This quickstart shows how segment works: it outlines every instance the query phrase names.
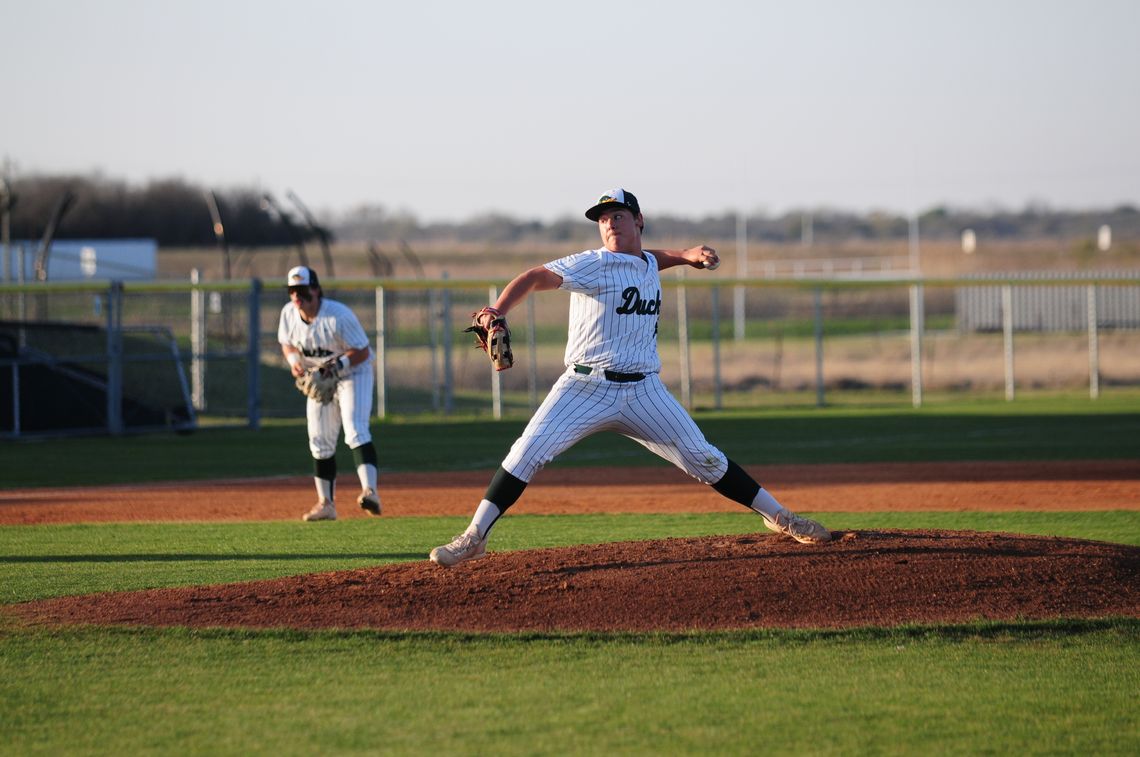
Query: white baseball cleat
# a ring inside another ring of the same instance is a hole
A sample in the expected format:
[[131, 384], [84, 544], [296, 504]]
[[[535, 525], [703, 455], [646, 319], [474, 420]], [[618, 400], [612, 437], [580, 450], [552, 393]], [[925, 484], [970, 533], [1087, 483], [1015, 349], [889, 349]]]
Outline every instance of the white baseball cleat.
[[382, 512], [382, 508], [380, 500], [375, 490], [369, 488], [364, 490], [357, 500], [358, 503], [361, 508], [375, 516], [380, 516]]
[[819, 523], [797, 515], [785, 509], [774, 518], [762, 513], [762, 517], [767, 528], [778, 533], [785, 534], [802, 543], [811, 544], [820, 544], [829, 542], [831, 538], [831, 532]]
[[322, 499], [307, 513], [302, 518], [303, 521], [335, 521], [337, 517], [334, 502]]
[[429, 557], [432, 562], [443, 567], [452, 567], [462, 562], [486, 557], [486, 537], [480, 537], [477, 530], [474, 526], [470, 526], [465, 532], [456, 536], [449, 544], [437, 547], [432, 550]]

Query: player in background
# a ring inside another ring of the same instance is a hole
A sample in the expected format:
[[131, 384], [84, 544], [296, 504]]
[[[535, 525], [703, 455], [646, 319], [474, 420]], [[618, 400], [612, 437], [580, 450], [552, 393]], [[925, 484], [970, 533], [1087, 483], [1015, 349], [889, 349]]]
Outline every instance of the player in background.
[[564, 360], [566, 368], [496, 472], [467, 529], [448, 544], [431, 550], [430, 561], [446, 567], [485, 556], [488, 533], [542, 467], [581, 439], [600, 431], [613, 431], [629, 437], [723, 495], [758, 513], [767, 527], [804, 543], [819, 544], [832, 539], [826, 527], [788, 511], [744, 470], [706, 440], [699, 428], [659, 379], [660, 363], [656, 338], [661, 299], [659, 271], [679, 265], [714, 269], [720, 264], [716, 251], [704, 245], [680, 251], [642, 249], [643, 216], [635, 195], [617, 188], [601, 196], [584, 214], [597, 225], [604, 246], [552, 261], [521, 273], [506, 286], [493, 307], [504, 315], [533, 292], [560, 288], [570, 292], [568, 337]]
[[334, 400], [325, 405], [309, 397], [305, 403], [310, 452], [314, 460], [314, 477], [319, 501], [302, 517], [304, 521], [335, 520], [336, 445], [343, 425], [345, 444], [350, 448], [362, 489], [357, 501], [361, 508], [378, 517], [382, 509], [377, 490], [377, 456], [369, 428], [375, 383], [372, 356], [367, 335], [355, 314], [344, 303], [324, 297], [316, 272], [303, 265], [289, 270], [286, 283], [290, 300], [281, 311], [277, 339], [294, 378], [304, 375], [306, 370], [336, 357], [339, 379]]

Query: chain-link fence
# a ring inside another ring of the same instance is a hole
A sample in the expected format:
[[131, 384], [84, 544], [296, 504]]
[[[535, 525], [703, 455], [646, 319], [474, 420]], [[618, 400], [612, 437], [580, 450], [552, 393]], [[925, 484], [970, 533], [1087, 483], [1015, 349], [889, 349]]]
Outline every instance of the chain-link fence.
[[[1098, 303], [1140, 303], [1140, 276], [1020, 279], [894, 280], [714, 279], [667, 272], [657, 333], [665, 383], [689, 409], [830, 404], [851, 399], [918, 406], [948, 395], [993, 393], [1013, 400], [1020, 391], [1087, 389], [1092, 399], [1111, 387], [1140, 385], [1140, 332], [1130, 324], [1098, 316]], [[302, 416], [304, 399], [295, 390], [275, 339], [280, 311], [288, 302], [284, 288], [252, 281], [190, 283], [107, 282], [74, 284], [0, 285], [0, 436], [15, 437], [73, 433], [123, 433], [149, 429], [235, 424], [257, 427], [265, 418]], [[325, 295], [351, 306], [371, 336], [378, 378], [375, 412], [378, 417], [456, 414], [526, 417], [564, 368], [568, 295], [550, 291], [531, 297], [509, 314], [517, 365], [497, 375], [464, 332], [472, 311], [493, 300], [505, 281], [375, 279], [326, 282]], [[1083, 316], [1060, 330], [1034, 330], [1017, 317], [1017, 302], [1040, 303], [1050, 287], [1066, 287], [1065, 306], [1072, 310], [1072, 289], [1079, 289]], [[964, 287], [998, 301], [1001, 328], [975, 330], [961, 315]]]

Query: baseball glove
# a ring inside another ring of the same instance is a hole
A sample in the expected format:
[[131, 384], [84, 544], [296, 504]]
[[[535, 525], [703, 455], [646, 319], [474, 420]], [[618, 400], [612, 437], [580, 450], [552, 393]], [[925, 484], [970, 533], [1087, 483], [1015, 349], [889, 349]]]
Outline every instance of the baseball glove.
[[339, 380], [339, 374], [335, 359], [310, 369], [295, 381], [296, 388], [304, 395], [322, 404], [328, 404], [334, 398]]
[[499, 310], [492, 307], [485, 307], [472, 314], [472, 325], [464, 331], [474, 333], [476, 342], [475, 347], [487, 353], [497, 372], [511, 368], [513, 364], [513, 353], [511, 347], [511, 337], [506, 319]]

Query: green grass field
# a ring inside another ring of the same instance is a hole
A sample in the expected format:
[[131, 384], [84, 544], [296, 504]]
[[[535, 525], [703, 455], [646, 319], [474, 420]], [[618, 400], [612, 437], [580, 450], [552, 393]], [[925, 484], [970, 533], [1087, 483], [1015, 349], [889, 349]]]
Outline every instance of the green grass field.
[[[920, 410], [872, 407], [843, 407], [695, 413], [695, 417], [708, 438], [740, 464], [818, 463], [899, 461], [1140, 459], [1140, 392], [1122, 392], [1093, 402], [1068, 395], [1017, 401], [972, 401]], [[212, 428], [185, 435], [171, 434], [31, 440], [18, 443], [0, 442], [5, 467], [0, 489], [310, 474], [312, 465], [302, 419], [268, 420], [256, 434], [244, 428]], [[372, 423], [382, 471], [493, 470], [526, 424], [526, 417], [500, 421], [425, 417]], [[589, 438], [556, 460], [550, 467], [601, 465], [662, 466], [666, 464], [631, 441], [612, 433]], [[352, 458], [341, 443], [337, 458], [341, 470], [352, 470]]]
[[[436, 633], [79, 628], [28, 628], [0, 615], [0, 718], [3, 754], [421, 754], [665, 754], [1140, 754], [1140, 716], [1134, 702], [1140, 682], [1140, 619], [1119, 619], [897, 628], [630, 635], [576, 634], [477, 635]], [[79, 593], [239, 581], [423, 559], [428, 549], [461, 529], [467, 518], [351, 519], [315, 528], [299, 523], [124, 523], [0, 527], [1, 604]], [[847, 408], [698, 415], [705, 432], [741, 464], [911, 460], [1140, 459], [1140, 402], [971, 403], [935, 412]], [[5, 488], [309, 473], [303, 425], [281, 421], [256, 432], [220, 429], [185, 435], [60, 440], [1, 445]], [[721, 513], [696, 515], [509, 516], [496, 529], [496, 550], [753, 531], [748, 517]], [[420, 420], [376, 425], [378, 445], [385, 470], [491, 469], [522, 426], [520, 422]], [[1140, 544], [1140, 511], [1066, 513], [824, 513], [831, 528], [931, 528], [1015, 531]], [[601, 436], [575, 448], [558, 465], [659, 464], [629, 441]]]

